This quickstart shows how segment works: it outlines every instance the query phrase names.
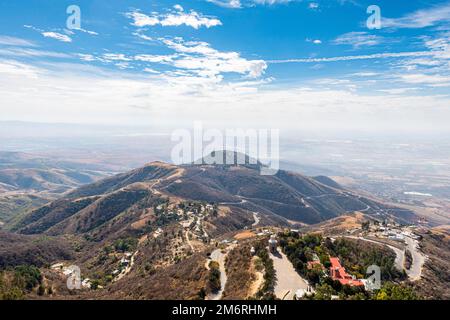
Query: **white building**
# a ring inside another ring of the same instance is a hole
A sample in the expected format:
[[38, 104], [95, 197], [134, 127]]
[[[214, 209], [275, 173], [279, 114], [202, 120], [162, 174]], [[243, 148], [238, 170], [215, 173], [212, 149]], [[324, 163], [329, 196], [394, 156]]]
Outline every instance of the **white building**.
[[277, 242], [276, 237], [275, 235], [271, 235], [269, 242], [269, 250], [272, 252], [277, 252], [277, 246], [278, 240]]

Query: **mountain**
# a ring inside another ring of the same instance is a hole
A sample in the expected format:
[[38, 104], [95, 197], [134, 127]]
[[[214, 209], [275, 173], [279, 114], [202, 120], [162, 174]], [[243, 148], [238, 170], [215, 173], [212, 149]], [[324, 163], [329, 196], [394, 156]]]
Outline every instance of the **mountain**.
[[103, 179], [94, 183], [85, 185], [66, 194], [63, 198], [48, 204], [28, 214], [12, 228], [15, 231], [26, 234], [46, 233], [51, 235], [66, 234], [78, 234], [111, 228], [114, 223], [116, 229], [122, 222], [124, 227], [141, 219], [142, 212], [167, 198], [208, 202], [228, 207], [234, 214], [238, 213], [244, 218], [256, 212], [269, 221], [281, 225], [288, 225], [290, 221], [294, 223], [314, 224], [356, 211], [360, 211], [378, 218], [393, 218], [398, 221], [407, 223], [417, 219], [413, 212], [398, 209], [358, 195], [341, 188], [330, 179], [314, 179], [299, 174], [281, 170], [276, 175], [270, 176], [260, 175], [260, 163], [251, 165], [247, 156], [247, 162], [242, 165], [211, 165], [202, 163], [177, 166], [161, 162], [153, 162], [135, 170]]
[[74, 257], [73, 249], [71, 248], [70, 243], [63, 238], [56, 238], [38, 235], [29, 236], [17, 234], [7, 233], [0, 230], [0, 270], [11, 266], [24, 265], [32, 265], [40, 267], [49, 265], [52, 262], [59, 259], [70, 259]]
[[75, 162], [55, 160], [40, 156], [18, 152], [10, 152], [0, 151], [0, 225], [6, 224], [8, 226], [21, 218], [25, 213], [60, 197], [65, 193], [86, 184], [92, 183], [100, 179], [110, 175], [108, 167], [95, 164], [83, 164]]
[[[243, 164], [207, 164], [210, 159], [206, 158], [191, 164], [175, 165], [159, 162], [149, 163], [140, 168], [105, 178], [67, 192], [61, 197], [25, 214], [15, 222], [9, 232], [0, 232], [0, 270], [10, 270], [3, 274], [4, 278], [12, 277], [12, 271], [24, 264], [38, 267], [52, 293], [47, 293], [46, 298], [97, 299], [209, 299], [217, 295], [213, 281], [218, 274], [212, 269], [217, 267], [211, 260], [217, 261], [219, 270], [225, 270], [227, 278], [222, 295], [223, 299], [258, 297], [271, 291], [270, 276], [266, 279], [263, 272], [272, 272], [266, 248], [270, 234], [283, 235], [292, 240], [279, 243], [304, 245], [298, 238], [302, 234], [314, 249], [317, 244], [328, 245], [327, 239], [316, 243], [315, 233], [344, 236], [356, 230], [365, 233], [362, 226], [370, 220], [375, 227], [375, 220], [391, 219], [405, 223], [416, 218], [414, 213], [386, 205], [375, 199], [364, 197], [341, 187], [326, 177], [314, 178], [282, 170], [271, 176], [260, 175], [262, 164], [247, 158]], [[91, 287], [76, 291], [68, 290], [66, 284], [68, 268], [75, 265], [80, 268], [83, 279], [91, 279]], [[352, 250], [348, 254], [358, 265], [366, 257], [360, 254], [361, 246], [357, 243], [344, 247]], [[382, 258], [388, 249], [373, 245], [371, 258]], [[258, 258], [252, 256], [250, 247], [256, 248]], [[391, 262], [395, 261], [395, 252], [389, 252]], [[434, 272], [429, 276], [438, 281]], [[30, 291], [29, 298], [37, 298]], [[284, 270], [276, 270], [278, 275]]]
[[0, 152], [0, 190], [7, 191], [47, 192], [48, 193], [59, 194], [82, 185], [93, 182], [108, 175], [103, 167], [95, 165], [83, 165], [79, 163], [66, 161], [58, 161], [25, 153], [13, 152]]
[[337, 183], [337, 182], [330, 178], [326, 176], [314, 176], [313, 179], [323, 184], [336, 189], [343, 189], [343, 187]]

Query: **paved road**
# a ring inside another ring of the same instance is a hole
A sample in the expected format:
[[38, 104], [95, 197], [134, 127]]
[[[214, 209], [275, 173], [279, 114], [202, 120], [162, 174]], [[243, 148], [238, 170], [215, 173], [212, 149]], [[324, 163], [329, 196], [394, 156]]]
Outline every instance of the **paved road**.
[[307, 282], [296, 272], [292, 264], [288, 259], [285, 254], [281, 252], [281, 249], [278, 249], [278, 254], [275, 255], [270, 252], [270, 256], [274, 263], [274, 268], [276, 272], [277, 282], [275, 288], [275, 294], [278, 298], [286, 300], [292, 300], [295, 294], [298, 289], [302, 289], [306, 290], [308, 286]]
[[243, 204], [247, 202], [247, 200], [243, 199], [241, 201], [237, 202], [221, 202], [218, 204], [223, 205], [236, 205]]
[[410, 251], [412, 255], [413, 261], [413, 262], [409, 270], [407, 270], [408, 277], [409, 277], [411, 281], [416, 281], [420, 279], [421, 278], [423, 266], [425, 262], [426, 258], [419, 250], [418, 247], [418, 242], [415, 240], [409, 237], [405, 237], [405, 240], [407, 244], [407, 247]]
[[395, 265], [398, 270], [403, 270], [404, 268], [404, 263], [405, 257], [404, 250], [402, 250], [393, 246], [386, 244], [385, 242], [368, 239], [362, 237], [350, 236], [343, 236], [343, 237], [352, 239], [361, 240], [389, 247], [389, 248], [395, 252], [396, 256], [395, 261]]
[[[422, 274], [423, 265], [425, 262], [426, 258], [418, 249], [417, 245], [417, 241], [409, 237], [405, 236], [406, 248], [411, 252], [413, 260], [410, 269], [405, 271], [411, 281], [416, 281], [420, 279]], [[361, 237], [349, 236], [345, 236], [348, 238], [358, 239], [386, 246], [393, 250], [396, 254], [395, 264], [398, 270], [404, 270], [405, 253], [404, 250], [399, 249], [393, 246], [386, 244], [385, 242], [368, 239]]]
[[210, 294], [207, 296], [207, 300], [219, 300], [222, 298], [223, 292], [225, 288], [227, 280], [227, 277], [225, 269], [225, 259], [228, 252], [224, 254], [221, 249], [215, 249], [211, 254], [210, 259], [219, 263], [220, 276], [221, 288], [218, 292], [214, 294]]
[[257, 212], [253, 212], [254, 224], [253, 222], [252, 227], [254, 227], [258, 225], [260, 221], [260, 218]]

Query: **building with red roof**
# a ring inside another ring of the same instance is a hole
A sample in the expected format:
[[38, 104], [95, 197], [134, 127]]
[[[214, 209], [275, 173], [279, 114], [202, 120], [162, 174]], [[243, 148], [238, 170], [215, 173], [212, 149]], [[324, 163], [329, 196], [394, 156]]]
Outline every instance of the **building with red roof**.
[[358, 286], [364, 286], [364, 283], [360, 280], [356, 279], [352, 276], [347, 273], [345, 269], [340, 263], [339, 258], [335, 257], [330, 257], [330, 261], [331, 265], [330, 270], [330, 276], [333, 280], [338, 281], [343, 285]]

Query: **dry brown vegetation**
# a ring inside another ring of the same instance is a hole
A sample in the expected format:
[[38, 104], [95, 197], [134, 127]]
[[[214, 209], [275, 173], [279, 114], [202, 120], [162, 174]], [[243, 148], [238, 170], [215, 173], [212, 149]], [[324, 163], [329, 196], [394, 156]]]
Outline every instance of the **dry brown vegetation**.
[[443, 234], [433, 232], [423, 233], [423, 239], [421, 242], [422, 251], [429, 257], [425, 263], [421, 280], [415, 283], [415, 288], [424, 298], [433, 299], [441, 299], [446, 300], [450, 299], [450, 289], [449, 285], [450, 281], [450, 239]]
[[257, 235], [251, 231], [247, 230], [236, 234], [234, 237], [237, 240], [243, 240], [255, 237]]
[[164, 268], [159, 268], [155, 270], [149, 275], [145, 275], [134, 272], [127, 277], [113, 284], [106, 289], [95, 292], [91, 292], [86, 295], [86, 298], [106, 299], [146, 299], [169, 300], [192, 300], [203, 299], [202, 295], [205, 291], [208, 273], [204, 265], [205, 258], [203, 255], [197, 254], [185, 260], [181, 263]]
[[46, 266], [56, 260], [63, 260], [73, 258], [74, 252], [71, 245], [66, 239], [62, 237], [32, 236], [28, 236], [5, 233], [0, 231], [0, 269], [8, 267], [26, 264], [27, 265], [34, 265], [40, 267]]
[[251, 272], [252, 268], [252, 256], [250, 252], [251, 245], [247, 244], [244, 244], [230, 251], [227, 257], [225, 265], [228, 278], [223, 296], [223, 299], [228, 300], [247, 299], [251, 291], [252, 285], [255, 279], [255, 275]]
[[302, 229], [306, 232], [318, 232], [323, 233], [327, 235], [338, 234], [354, 228], [360, 228], [362, 223], [367, 220], [364, 214], [359, 212], [353, 213], [355, 214], [344, 215], [315, 225], [310, 227], [306, 227]]

